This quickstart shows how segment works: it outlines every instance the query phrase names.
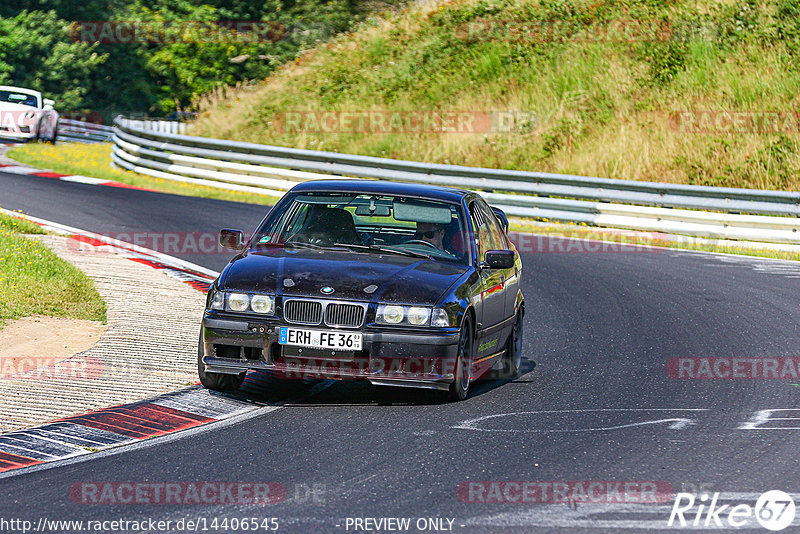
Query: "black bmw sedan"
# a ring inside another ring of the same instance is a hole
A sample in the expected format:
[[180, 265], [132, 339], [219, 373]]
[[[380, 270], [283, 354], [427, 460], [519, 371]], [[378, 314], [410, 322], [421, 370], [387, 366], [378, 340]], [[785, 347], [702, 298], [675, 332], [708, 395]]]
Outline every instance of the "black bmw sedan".
[[367, 180], [324, 180], [301, 183], [293, 188], [272, 208], [248, 241], [239, 230], [222, 230], [221, 244], [239, 251], [209, 290], [199, 347], [198, 368], [201, 384], [210, 389], [233, 390], [241, 385], [248, 370], [268, 370], [287, 379], [329, 378], [367, 380], [373, 384], [444, 390], [453, 401], [466, 399], [471, 381], [486, 376], [516, 377], [520, 366], [524, 301], [520, 288], [521, 258], [507, 235], [508, 222], [502, 210], [490, 208], [475, 192], [438, 187]]

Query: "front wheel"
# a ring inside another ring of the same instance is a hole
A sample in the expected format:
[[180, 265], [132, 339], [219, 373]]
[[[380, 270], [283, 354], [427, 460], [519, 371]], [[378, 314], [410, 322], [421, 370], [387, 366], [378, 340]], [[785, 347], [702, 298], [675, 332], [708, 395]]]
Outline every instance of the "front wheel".
[[235, 391], [239, 389], [244, 380], [246, 373], [236, 374], [213, 373], [205, 371], [205, 363], [203, 362], [204, 354], [204, 346], [201, 334], [198, 346], [198, 373], [201, 384], [208, 389], [219, 391]]
[[460, 332], [458, 350], [454, 376], [454, 381], [450, 386], [448, 394], [449, 401], [461, 401], [467, 398], [470, 384], [473, 355], [473, 332], [469, 315], [465, 320]]
[[52, 136], [49, 141], [51, 144], [55, 145], [57, 141], [58, 135], [58, 131], [59, 125], [57, 121], [56, 123], [53, 130]]

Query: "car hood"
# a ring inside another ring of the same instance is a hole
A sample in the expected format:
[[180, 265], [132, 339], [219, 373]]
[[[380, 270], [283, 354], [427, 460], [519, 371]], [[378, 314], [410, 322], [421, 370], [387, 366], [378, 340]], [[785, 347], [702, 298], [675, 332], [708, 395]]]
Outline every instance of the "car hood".
[[36, 112], [41, 111], [37, 108], [20, 104], [5, 102], [0, 102], [0, 111], [32, 111]]
[[[247, 252], [231, 261], [220, 279], [220, 288], [224, 290], [253, 291], [280, 295], [426, 305], [434, 305], [445, 291], [465, 273], [467, 267], [448, 263], [388, 254], [358, 253], [343, 251], [296, 249], [276, 249], [267, 251]], [[324, 287], [333, 288], [333, 293], [325, 294], [320, 290]]]

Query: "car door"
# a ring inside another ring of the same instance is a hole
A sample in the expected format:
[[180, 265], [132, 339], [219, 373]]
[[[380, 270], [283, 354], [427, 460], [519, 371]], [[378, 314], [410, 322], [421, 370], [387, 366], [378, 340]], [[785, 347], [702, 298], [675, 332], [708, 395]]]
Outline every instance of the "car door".
[[498, 248], [515, 251], [515, 263], [514, 267], [504, 270], [505, 311], [504, 317], [509, 318], [514, 316], [516, 311], [517, 299], [520, 289], [521, 263], [519, 259], [519, 254], [514, 245], [508, 237], [499, 218], [495, 216], [494, 211], [490, 211], [495, 226], [502, 242]]
[[481, 199], [476, 199], [470, 205], [470, 216], [474, 231], [476, 250], [478, 255], [476, 267], [480, 276], [481, 291], [479, 297], [483, 314], [479, 320], [481, 327], [477, 334], [478, 342], [476, 348], [476, 361], [480, 359], [499, 351], [502, 324], [505, 316], [504, 270], [486, 268], [483, 264], [485, 252], [500, 246], [499, 236], [492, 225], [493, 217], [489, 219], [486, 214], [487, 208]]

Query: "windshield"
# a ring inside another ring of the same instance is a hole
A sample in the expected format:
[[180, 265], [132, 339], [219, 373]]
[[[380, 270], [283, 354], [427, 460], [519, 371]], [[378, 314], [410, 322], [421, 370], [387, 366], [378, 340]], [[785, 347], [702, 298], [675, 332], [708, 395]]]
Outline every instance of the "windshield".
[[32, 107], [38, 107], [38, 99], [35, 95], [18, 92], [13, 92], [6, 90], [0, 90], [0, 102], [4, 102], [24, 105]]
[[386, 252], [452, 262], [467, 263], [469, 255], [467, 226], [460, 205], [406, 197], [362, 194], [320, 193], [296, 194], [277, 218], [270, 218], [257, 232], [253, 239], [253, 247], [296, 246], [347, 248], [356, 252]]

